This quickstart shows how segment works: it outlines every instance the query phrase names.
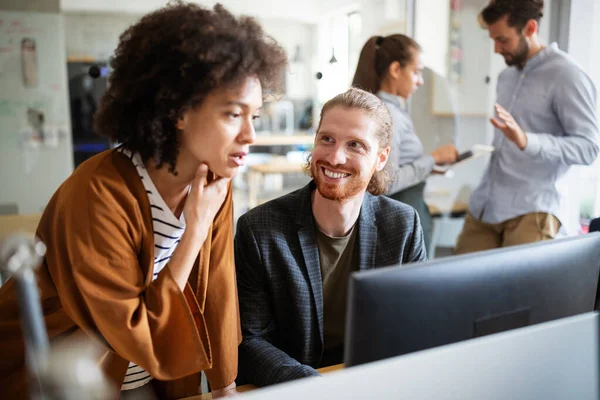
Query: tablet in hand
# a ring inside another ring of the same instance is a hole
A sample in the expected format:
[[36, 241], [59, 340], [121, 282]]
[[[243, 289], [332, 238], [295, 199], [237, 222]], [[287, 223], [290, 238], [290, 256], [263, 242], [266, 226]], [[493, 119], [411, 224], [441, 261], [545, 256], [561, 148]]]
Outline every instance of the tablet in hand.
[[469, 150], [458, 155], [457, 159], [456, 159], [455, 163], [462, 161], [473, 156], [474, 155], [473, 151]]
[[439, 165], [434, 166], [433, 171], [439, 174], [447, 174], [450, 170], [450, 168], [461, 162], [471, 159], [476, 159], [482, 156], [490, 153], [494, 151], [494, 147], [486, 145], [474, 145], [471, 150], [466, 151], [460, 154], [457, 159], [453, 164]]

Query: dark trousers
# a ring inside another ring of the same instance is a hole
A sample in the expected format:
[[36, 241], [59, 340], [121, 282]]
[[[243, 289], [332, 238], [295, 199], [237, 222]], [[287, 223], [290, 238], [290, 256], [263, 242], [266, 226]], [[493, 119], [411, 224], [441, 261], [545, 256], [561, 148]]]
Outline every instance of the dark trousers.
[[432, 237], [433, 225], [433, 220], [428, 207], [424, 200], [424, 194], [425, 182], [423, 182], [395, 193], [389, 195], [389, 197], [409, 205], [413, 207], [417, 212], [420, 218], [426, 249], [428, 252]]

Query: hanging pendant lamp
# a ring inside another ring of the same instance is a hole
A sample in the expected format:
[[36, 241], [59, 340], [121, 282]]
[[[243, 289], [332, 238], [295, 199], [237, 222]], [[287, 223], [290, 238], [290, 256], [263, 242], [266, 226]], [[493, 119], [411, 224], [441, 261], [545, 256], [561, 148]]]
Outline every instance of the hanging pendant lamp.
[[335, 56], [334, 52], [334, 48], [332, 46], [332, 56], [330, 60], [329, 61], [330, 64], [336, 63], [338, 62]]

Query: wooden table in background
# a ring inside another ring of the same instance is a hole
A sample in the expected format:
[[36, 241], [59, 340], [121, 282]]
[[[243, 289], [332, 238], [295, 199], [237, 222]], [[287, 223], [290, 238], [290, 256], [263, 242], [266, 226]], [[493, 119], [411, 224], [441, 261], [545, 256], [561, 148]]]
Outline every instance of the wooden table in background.
[[8, 236], [13, 233], [19, 232], [34, 236], [38, 224], [43, 213], [35, 213], [33, 214], [22, 214], [4, 215], [0, 215], [0, 240]]
[[251, 145], [256, 146], [270, 146], [293, 145], [313, 145], [315, 136], [308, 134], [279, 134], [275, 135], [267, 134], [262, 134], [259, 132], [256, 136], [256, 141]]
[[[340, 364], [319, 369], [318, 370], [319, 373], [324, 374], [335, 371], [343, 369], [344, 365]], [[185, 398], [180, 400], [211, 400], [212, 396], [210, 392], [205, 394]], [[257, 390], [260, 389], [253, 385], [242, 385], [244, 386], [237, 387], [237, 391], [241, 393], [253, 390]]]
[[253, 165], [248, 167], [248, 204], [249, 208], [253, 208], [259, 205], [258, 197], [260, 192], [264, 176], [268, 174], [302, 173], [304, 170], [304, 163], [292, 163], [285, 161], [277, 161], [266, 164]]
[[438, 217], [446, 215], [453, 217], [456, 215], [460, 215], [466, 213], [468, 210], [468, 204], [460, 201], [456, 201], [451, 205], [449, 209], [443, 209], [438, 206], [434, 204], [428, 204], [428, 208], [432, 217]]
[[[249, 166], [248, 171], [248, 187], [249, 191], [248, 196], [249, 197], [248, 204], [249, 208], [253, 208], [259, 204], [258, 197], [264, 176], [270, 174], [276, 174], [281, 175], [289, 173], [303, 172], [303, 165], [296, 162], [289, 162], [284, 159], [283, 161], [274, 159], [273, 161], [264, 164]], [[310, 134], [306, 131], [298, 131], [288, 134], [271, 134], [267, 132], [257, 132], [256, 139], [252, 146], [282, 146], [305, 145], [313, 146], [315, 135]]]

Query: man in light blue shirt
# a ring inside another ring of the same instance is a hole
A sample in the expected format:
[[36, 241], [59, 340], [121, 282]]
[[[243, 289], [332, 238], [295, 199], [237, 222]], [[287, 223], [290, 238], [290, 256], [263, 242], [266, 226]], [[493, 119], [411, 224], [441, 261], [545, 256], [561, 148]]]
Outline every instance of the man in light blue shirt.
[[569, 188], [568, 171], [572, 165], [591, 165], [598, 155], [600, 138], [596, 116], [596, 90], [591, 80], [574, 61], [554, 43], [549, 46], [542, 45], [538, 36], [538, 26], [543, 13], [543, 0], [493, 0], [479, 15], [494, 42], [496, 53], [500, 53], [509, 67], [499, 75], [497, 91], [496, 117], [490, 121], [496, 127], [493, 142], [495, 149], [482, 181], [472, 194], [463, 230], [458, 239], [456, 253], [464, 253], [532, 242], [554, 238], [561, 226], [569, 227], [573, 222], [568, 219]]

